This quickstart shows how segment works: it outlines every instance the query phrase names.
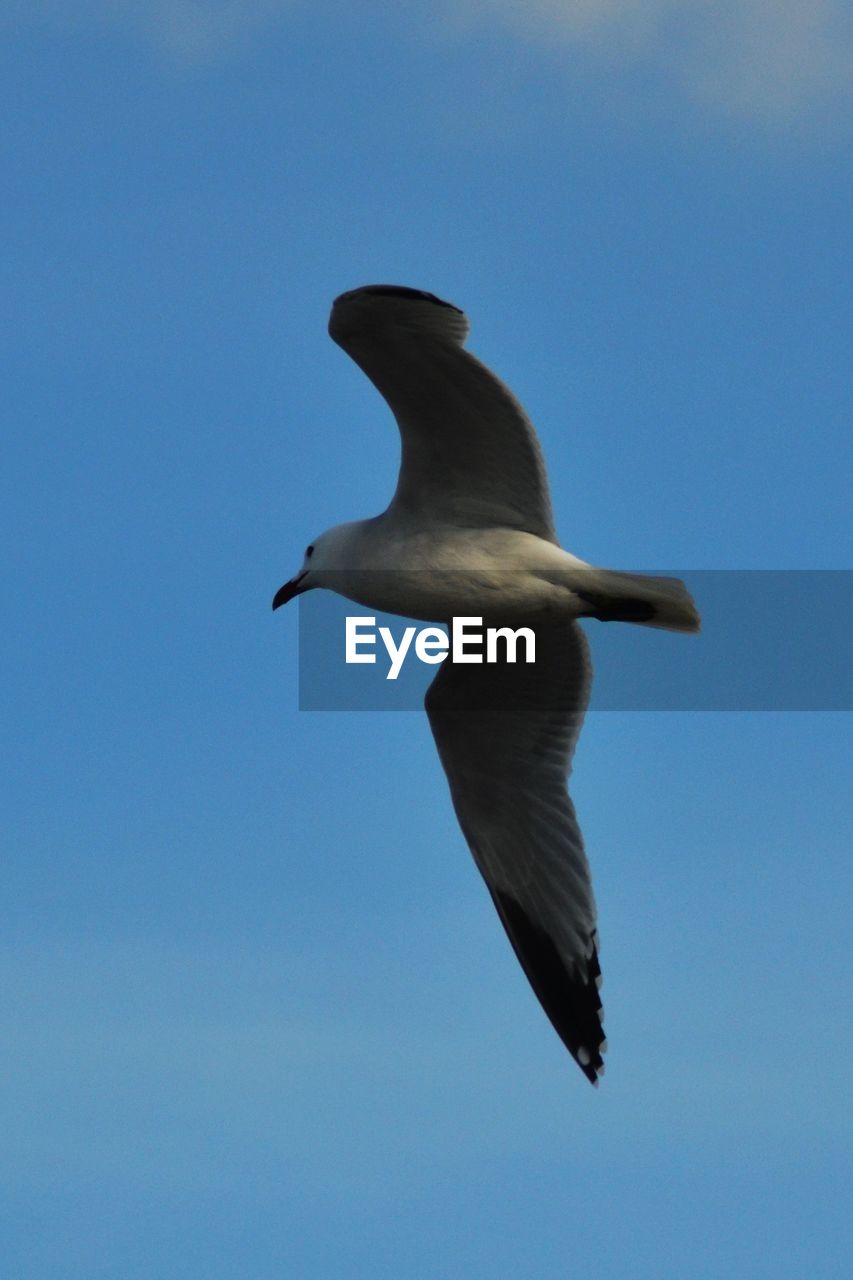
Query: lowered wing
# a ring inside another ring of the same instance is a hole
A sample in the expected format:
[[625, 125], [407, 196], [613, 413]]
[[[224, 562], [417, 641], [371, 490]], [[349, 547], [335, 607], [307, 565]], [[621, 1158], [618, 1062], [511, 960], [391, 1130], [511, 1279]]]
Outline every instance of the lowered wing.
[[566, 785], [572, 754], [589, 696], [591, 672], [585, 637], [576, 623], [551, 630], [537, 628], [535, 664], [457, 665], [446, 659], [426, 696], [426, 709], [460, 825], [522, 967], [554, 1028], [589, 1080], [595, 1083], [603, 1070], [604, 1040], [594, 898], [582, 837]]

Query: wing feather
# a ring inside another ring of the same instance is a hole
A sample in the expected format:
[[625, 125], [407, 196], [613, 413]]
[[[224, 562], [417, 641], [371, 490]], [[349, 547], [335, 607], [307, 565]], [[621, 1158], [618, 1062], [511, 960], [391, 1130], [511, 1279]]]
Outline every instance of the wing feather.
[[447, 658], [426, 695], [426, 709], [460, 825], [517, 956], [550, 1021], [588, 1079], [595, 1083], [603, 1070], [604, 1041], [594, 897], [581, 833], [565, 784], [589, 694], [591, 671], [585, 637], [576, 623], [556, 629], [537, 629], [536, 664], [455, 665]]
[[429, 524], [450, 522], [460, 527], [500, 527], [522, 530], [556, 543], [546, 471], [536, 433], [515, 396], [488, 368], [462, 347], [469, 326], [463, 311], [430, 294], [400, 286], [371, 285], [343, 294], [333, 303], [328, 332], [361, 368], [389, 404], [400, 429], [402, 448], [398, 484], [391, 506]]

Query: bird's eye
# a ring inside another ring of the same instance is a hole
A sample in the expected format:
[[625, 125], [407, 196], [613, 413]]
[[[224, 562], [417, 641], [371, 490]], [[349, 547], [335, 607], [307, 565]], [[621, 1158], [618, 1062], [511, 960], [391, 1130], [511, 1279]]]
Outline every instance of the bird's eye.
[[314, 546], [315, 545], [311, 544], [306, 548], [305, 555], [306, 558], [310, 558], [314, 551]]

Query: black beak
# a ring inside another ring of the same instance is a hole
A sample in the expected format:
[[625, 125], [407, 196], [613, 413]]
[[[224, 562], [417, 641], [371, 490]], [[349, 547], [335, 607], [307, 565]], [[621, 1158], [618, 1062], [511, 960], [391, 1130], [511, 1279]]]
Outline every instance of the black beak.
[[307, 571], [303, 571], [284, 584], [276, 593], [272, 602], [272, 609], [274, 610], [287, 603], [306, 589], [301, 586], [302, 580], [305, 578]]

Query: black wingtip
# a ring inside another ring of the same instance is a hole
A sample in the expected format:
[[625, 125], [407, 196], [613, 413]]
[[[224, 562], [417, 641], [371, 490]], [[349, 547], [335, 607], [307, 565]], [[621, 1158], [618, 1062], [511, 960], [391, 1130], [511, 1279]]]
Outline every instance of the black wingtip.
[[462, 315], [461, 309], [432, 293], [405, 286], [386, 284], [376, 284], [363, 286], [340, 295], [336, 302], [353, 299], [357, 296], [382, 296], [395, 297], [426, 301], [449, 309]]
[[567, 967], [550, 935], [532, 922], [517, 900], [506, 894], [491, 890], [493, 899], [516, 954], [537, 997], [560, 1038], [588, 1080], [596, 1086], [604, 1070], [603, 1055], [606, 1045], [602, 1023], [602, 1004], [598, 994], [601, 978], [595, 933], [590, 939], [590, 954], [579, 969]]

